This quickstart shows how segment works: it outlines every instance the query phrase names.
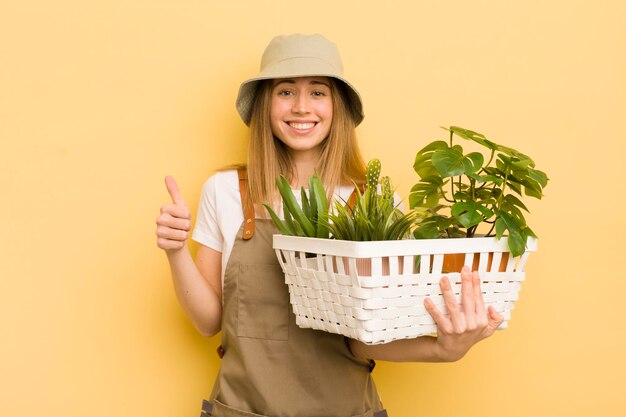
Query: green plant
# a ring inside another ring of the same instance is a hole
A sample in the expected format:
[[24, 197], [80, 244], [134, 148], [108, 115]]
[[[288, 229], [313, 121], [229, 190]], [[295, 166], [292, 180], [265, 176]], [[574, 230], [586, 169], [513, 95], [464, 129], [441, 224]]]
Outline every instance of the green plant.
[[[409, 199], [410, 208], [427, 208], [431, 215], [420, 221], [414, 232], [415, 238], [460, 237], [474, 237], [482, 224], [486, 230], [485, 235], [500, 238], [507, 233], [509, 249], [514, 257], [524, 253], [528, 237], [537, 237], [528, 226], [522, 211], [529, 211], [519, 198], [525, 195], [539, 199], [543, 196], [543, 189], [549, 180], [544, 172], [536, 169], [532, 159], [514, 149], [494, 143], [481, 134], [459, 127], [443, 128], [449, 132], [449, 141], [433, 141], [417, 153], [414, 168], [421, 180], [413, 186]], [[463, 153], [463, 148], [453, 142], [455, 137], [474, 142], [486, 149], [488, 159], [480, 152]]]
[[282, 198], [283, 214], [284, 220], [281, 220], [275, 212], [268, 204], [264, 204], [270, 215], [274, 223], [283, 235], [324, 238], [329, 238], [329, 231], [326, 216], [322, 215], [327, 213], [328, 209], [328, 203], [325, 189], [319, 176], [316, 174], [309, 178], [309, 196], [303, 187], [301, 187], [302, 208], [298, 203], [294, 195], [288, 180], [283, 176], [275, 180]]
[[416, 221], [418, 211], [411, 211], [405, 214], [398, 207], [394, 202], [394, 192], [390, 179], [386, 176], [381, 179], [381, 193], [378, 192], [378, 183], [381, 167], [379, 159], [374, 159], [367, 164], [365, 189], [362, 194], [360, 189], [356, 186], [356, 199], [352, 208], [344, 202], [336, 201], [334, 205], [334, 210], [326, 215], [328, 219], [328, 227], [334, 239], [357, 241], [398, 240], [409, 236], [411, 227]]

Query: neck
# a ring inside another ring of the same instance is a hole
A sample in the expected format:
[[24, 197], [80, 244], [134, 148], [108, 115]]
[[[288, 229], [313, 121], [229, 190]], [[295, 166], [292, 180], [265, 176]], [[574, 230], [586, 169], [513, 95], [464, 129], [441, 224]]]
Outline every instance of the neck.
[[299, 188], [303, 186], [308, 189], [308, 177], [313, 176], [318, 165], [319, 157], [319, 153], [315, 152], [315, 154], [309, 153], [305, 155], [299, 154], [292, 154], [295, 170], [296, 177], [294, 179], [294, 183], [292, 184], [295, 188]]

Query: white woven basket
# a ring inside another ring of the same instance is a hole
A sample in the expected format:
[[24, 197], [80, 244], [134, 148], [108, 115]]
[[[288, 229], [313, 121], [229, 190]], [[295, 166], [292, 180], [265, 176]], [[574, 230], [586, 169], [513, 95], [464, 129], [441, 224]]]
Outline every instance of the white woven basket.
[[479, 271], [485, 304], [491, 305], [506, 318], [501, 328], [506, 327], [525, 275], [524, 267], [529, 254], [537, 249], [537, 241], [529, 239], [525, 253], [517, 258], [510, 257], [506, 238], [471, 238], [360, 242], [273, 235], [273, 246], [284, 273], [297, 323], [300, 327], [316, 329], [339, 334], [370, 344], [387, 343], [397, 339], [412, 338], [437, 332], [436, 325], [422, 303], [429, 296], [442, 312], [446, 312], [439, 285], [440, 278], [444, 275], [449, 277], [456, 299], [460, 302], [460, 272], [443, 273], [444, 254], [465, 254], [465, 265]]

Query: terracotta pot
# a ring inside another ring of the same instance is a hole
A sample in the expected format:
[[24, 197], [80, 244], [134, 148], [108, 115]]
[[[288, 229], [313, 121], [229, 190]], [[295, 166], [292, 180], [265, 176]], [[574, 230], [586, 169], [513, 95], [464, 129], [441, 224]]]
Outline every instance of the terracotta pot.
[[[458, 254], [445, 254], [443, 262], [442, 271], [443, 273], [460, 272], [464, 265], [465, 257], [465, 253], [460, 253]], [[506, 252], [503, 252], [498, 270], [500, 272], [504, 272], [508, 263], [510, 253]], [[471, 269], [477, 271], [480, 257], [480, 254], [476, 253], [473, 258]], [[489, 253], [487, 268], [487, 272], [492, 270], [493, 253]]]

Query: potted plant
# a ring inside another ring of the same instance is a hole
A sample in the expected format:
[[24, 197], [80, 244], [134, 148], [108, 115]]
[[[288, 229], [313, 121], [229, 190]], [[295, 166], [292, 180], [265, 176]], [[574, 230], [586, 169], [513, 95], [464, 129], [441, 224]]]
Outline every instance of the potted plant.
[[[380, 162], [370, 161], [364, 191], [357, 190], [354, 206], [338, 201], [330, 208], [320, 179], [316, 175], [309, 180], [309, 194], [302, 190], [302, 208], [298, 205], [286, 178], [276, 180], [283, 200], [283, 220], [266, 205], [281, 234], [274, 235], [273, 246], [289, 287], [291, 302], [298, 326], [337, 333], [371, 344], [384, 343], [399, 339], [437, 333], [436, 325], [423, 306], [424, 297], [429, 297], [443, 310], [445, 306], [438, 283], [445, 270], [444, 261], [449, 254], [464, 253], [463, 264], [476, 265], [481, 274], [485, 302], [490, 303], [505, 317], [504, 328], [525, 275], [524, 265], [529, 253], [535, 250], [534, 233], [526, 224], [522, 211], [527, 211], [519, 197], [524, 194], [539, 198], [547, 182], [546, 174], [535, 169], [533, 160], [513, 149], [495, 144], [477, 133], [452, 126], [449, 130], [451, 135], [476, 142], [490, 150], [487, 158], [476, 152], [465, 154], [459, 145], [442, 141], [429, 144], [418, 153], [415, 168], [421, 178], [410, 193], [410, 211], [403, 214], [393, 202], [393, 191], [390, 180], [383, 177], [379, 186]], [[460, 298], [460, 273], [449, 273], [455, 295]], [[496, 237], [476, 238], [480, 225], [486, 225], [486, 233]], [[455, 237], [472, 235], [467, 239], [438, 239], [444, 236]], [[503, 270], [491, 267], [503, 264]]]
[[[443, 128], [450, 133], [448, 141], [433, 141], [421, 149], [416, 155], [414, 169], [421, 179], [413, 186], [409, 198], [410, 208], [426, 208], [431, 214], [412, 231], [417, 239], [432, 239], [442, 237], [459, 237], [472, 238], [478, 236], [501, 238], [506, 235], [506, 242], [512, 256], [517, 257], [524, 253], [530, 238], [536, 238], [535, 234], [527, 224], [524, 214], [528, 209], [521, 199], [525, 196], [541, 199], [549, 178], [545, 173], [535, 168], [535, 163], [530, 157], [512, 148], [490, 141], [482, 134], [456, 126]], [[454, 141], [458, 139], [477, 143], [484, 153], [475, 152], [464, 153], [463, 147]], [[450, 263], [455, 264], [453, 258], [449, 256]]]
[[282, 198], [283, 216], [282, 220], [269, 204], [264, 205], [274, 223], [283, 235], [290, 236], [358, 241], [398, 240], [407, 238], [421, 210], [413, 210], [403, 214], [394, 198], [394, 191], [390, 178], [385, 176], [380, 179], [380, 191], [379, 184], [381, 165], [379, 159], [373, 159], [367, 164], [365, 186], [363, 191], [355, 185], [356, 197], [353, 204], [341, 200], [335, 201], [333, 206], [329, 207], [326, 192], [320, 177], [316, 174], [308, 179], [309, 193], [302, 186], [300, 191], [302, 206], [298, 204], [287, 179], [283, 176], [277, 179], [276, 183]]

